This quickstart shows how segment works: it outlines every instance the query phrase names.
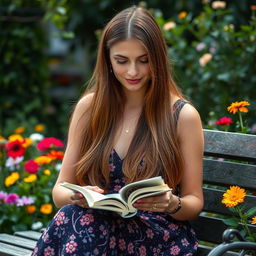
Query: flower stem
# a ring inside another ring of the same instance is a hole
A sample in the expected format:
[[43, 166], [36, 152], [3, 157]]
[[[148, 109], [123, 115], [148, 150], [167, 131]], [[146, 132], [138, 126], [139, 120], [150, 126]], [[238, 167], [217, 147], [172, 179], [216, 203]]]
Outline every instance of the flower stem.
[[241, 112], [238, 112], [239, 116], [240, 124], [242, 133], [244, 131], [243, 120], [242, 121], [242, 116]]
[[249, 237], [253, 237], [252, 236], [251, 232], [248, 226], [247, 219], [243, 214], [240, 208], [238, 207], [236, 208], [238, 215], [239, 213], [240, 220], [242, 225], [246, 231], [246, 233], [247, 233]]

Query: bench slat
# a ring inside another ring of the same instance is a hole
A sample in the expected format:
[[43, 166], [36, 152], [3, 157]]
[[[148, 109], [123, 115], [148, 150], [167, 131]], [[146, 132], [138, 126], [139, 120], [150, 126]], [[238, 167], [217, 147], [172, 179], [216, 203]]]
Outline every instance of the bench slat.
[[37, 241], [40, 237], [42, 233], [34, 231], [18, 231], [13, 234], [20, 237], [26, 238]]
[[[207, 256], [209, 253], [213, 248], [213, 247], [203, 245], [199, 245], [199, 247], [196, 255], [199, 256]], [[232, 252], [228, 252], [222, 255], [225, 256], [239, 256], [239, 254], [237, 253]]]
[[[204, 182], [207, 183], [221, 185], [239, 185], [239, 186], [247, 189], [256, 190], [256, 165], [236, 163], [227, 161], [221, 161], [208, 159], [204, 159], [203, 165], [204, 171]], [[243, 174], [241, 176], [241, 169]]]
[[256, 162], [256, 136], [247, 134], [236, 133], [211, 130], [204, 129], [205, 145], [205, 155], [222, 157], [226, 158], [242, 160]]
[[0, 242], [0, 256], [31, 256], [32, 252], [32, 250], [28, 250], [23, 248], [18, 247], [8, 244]]
[[29, 249], [33, 250], [36, 245], [36, 241], [34, 240], [27, 239], [16, 236], [3, 233], [4, 234], [0, 234], [0, 242], [3, 242], [8, 244], [17, 246], [25, 249]]

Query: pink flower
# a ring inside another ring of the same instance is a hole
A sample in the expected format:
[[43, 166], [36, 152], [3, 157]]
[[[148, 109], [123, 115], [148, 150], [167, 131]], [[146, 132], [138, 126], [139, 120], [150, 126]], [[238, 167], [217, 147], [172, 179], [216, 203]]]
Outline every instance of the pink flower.
[[129, 243], [128, 246], [128, 253], [130, 254], [134, 254], [134, 245], [131, 243]]
[[139, 249], [139, 256], [146, 256], [147, 255], [146, 252], [146, 247], [144, 246], [140, 246]]
[[56, 147], [59, 148], [63, 148], [64, 146], [63, 142], [60, 140], [56, 138], [52, 137], [47, 137], [45, 138], [37, 144], [37, 146], [38, 150], [43, 151], [47, 150], [48, 149]]
[[77, 244], [76, 242], [72, 240], [73, 241], [68, 242], [66, 245], [66, 252], [68, 253], [72, 253], [76, 250]]
[[232, 119], [232, 118], [227, 117], [224, 117], [220, 118], [220, 119], [216, 121], [216, 124], [223, 126], [225, 126], [229, 125], [233, 122]]
[[64, 223], [65, 217], [65, 213], [64, 212], [60, 212], [55, 216], [54, 220], [55, 218], [55, 224], [58, 226], [62, 225]]
[[178, 255], [180, 251], [180, 250], [179, 246], [175, 245], [176, 246], [172, 246], [170, 250], [171, 255]]
[[9, 193], [11, 194], [7, 195], [8, 196], [4, 199], [5, 203], [10, 204], [14, 204], [18, 201], [19, 197], [18, 195], [14, 193]]
[[124, 240], [125, 239], [119, 239], [119, 246], [120, 250], [124, 251], [126, 248], [126, 244]]
[[44, 249], [44, 256], [52, 256], [56, 253], [54, 253], [54, 249], [49, 246], [48, 247]]
[[86, 214], [82, 216], [80, 220], [80, 223], [82, 226], [87, 225], [88, 225], [94, 221], [94, 218], [92, 214]]
[[172, 230], [177, 230], [178, 229], [178, 225], [171, 223], [173, 224], [168, 225], [168, 229], [169, 228]]
[[39, 165], [33, 160], [27, 160], [29, 161], [25, 162], [24, 167], [25, 171], [31, 174], [37, 173], [39, 169]]
[[110, 248], [115, 248], [116, 244], [116, 238], [112, 236], [110, 239], [110, 245], [109, 243]]
[[164, 230], [164, 236], [163, 237], [164, 241], [167, 241], [170, 237], [170, 233], [168, 231]]
[[189, 244], [189, 243], [186, 238], [185, 238], [181, 240], [183, 246], [188, 246]]
[[147, 229], [146, 231], [147, 237], [151, 238], [152, 239], [154, 235], [153, 231], [151, 229]]

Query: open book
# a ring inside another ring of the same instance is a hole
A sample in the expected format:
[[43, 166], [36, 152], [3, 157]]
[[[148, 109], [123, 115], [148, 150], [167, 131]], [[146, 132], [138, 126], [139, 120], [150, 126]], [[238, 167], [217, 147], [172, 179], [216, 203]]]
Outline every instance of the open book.
[[161, 176], [152, 178], [146, 179], [128, 184], [119, 190], [119, 193], [109, 194], [102, 194], [91, 190], [85, 187], [65, 182], [60, 184], [62, 186], [83, 194], [90, 208], [114, 211], [120, 214], [122, 217], [127, 218], [136, 215], [137, 209], [133, 207], [133, 203], [138, 199], [146, 197], [160, 194], [171, 190], [168, 186], [164, 181]]

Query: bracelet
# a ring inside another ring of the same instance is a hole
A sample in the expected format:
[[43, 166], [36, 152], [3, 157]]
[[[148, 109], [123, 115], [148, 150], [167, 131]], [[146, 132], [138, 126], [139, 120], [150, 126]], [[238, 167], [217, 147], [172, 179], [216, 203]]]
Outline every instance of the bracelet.
[[174, 214], [178, 212], [182, 207], [181, 200], [179, 196], [178, 197], [178, 206], [172, 211], [167, 213], [171, 214]]

